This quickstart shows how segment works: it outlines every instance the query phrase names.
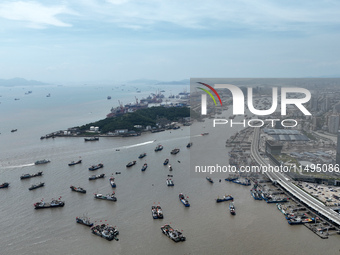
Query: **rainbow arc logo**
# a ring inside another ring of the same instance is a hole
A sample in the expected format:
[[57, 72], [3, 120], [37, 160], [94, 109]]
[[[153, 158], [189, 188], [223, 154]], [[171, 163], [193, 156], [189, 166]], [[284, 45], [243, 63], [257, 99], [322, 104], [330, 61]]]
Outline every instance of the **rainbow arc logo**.
[[[221, 105], [222, 107], [222, 102], [220, 97], [216, 90], [211, 86], [207, 84], [200, 82], [196, 82], [198, 83], [204, 86], [205, 86], [211, 90], [217, 97], [218, 98]], [[204, 94], [201, 95], [202, 99], [202, 103], [201, 114], [206, 115], [206, 103], [207, 105], [206, 99], [206, 95]], [[205, 92], [211, 97], [214, 102], [215, 106], [217, 106], [216, 100], [215, 99], [212, 93], [206, 89], [200, 87], [196, 87], [199, 89]]]

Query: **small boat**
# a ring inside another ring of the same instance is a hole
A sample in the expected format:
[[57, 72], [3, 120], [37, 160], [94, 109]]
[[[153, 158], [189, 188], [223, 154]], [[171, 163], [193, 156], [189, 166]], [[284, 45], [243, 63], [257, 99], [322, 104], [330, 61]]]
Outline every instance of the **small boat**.
[[130, 167], [136, 164], [136, 161], [131, 161], [133, 162], [129, 162], [126, 166], [126, 167]]
[[50, 162], [50, 160], [42, 159], [44, 160], [39, 160], [35, 162], [35, 165], [44, 164], [46, 164]]
[[88, 169], [91, 171], [97, 170], [101, 168], [103, 168], [104, 165], [101, 163], [97, 164], [99, 165], [93, 165]]
[[37, 173], [32, 175], [30, 174], [24, 174], [19, 178], [22, 179], [26, 179], [35, 177], [40, 176], [42, 176], [43, 172], [39, 172]]
[[46, 95], [46, 97], [50, 97], [52, 95], [50, 93]]
[[179, 195], [180, 202], [181, 201], [185, 206], [186, 207], [190, 207], [190, 203], [189, 202], [184, 196], [181, 192]]
[[91, 175], [89, 178], [89, 180], [93, 180], [101, 178], [104, 178], [105, 176], [105, 174], [101, 174], [99, 175]]
[[111, 242], [114, 238], [117, 242], [119, 240], [117, 237], [118, 234], [119, 236], [119, 232], [116, 227], [111, 226], [106, 224], [102, 224], [100, 225], [96, 225], [92, 227], [91, 228], [91, 232], [96, 235], [106, 239]]
[[166, 175], [169, 177], [173, 177], [173, 175]]
[[49, 203], [43, 202], [45, 201], [38, 202], [34, 204], [35, 209], [53, 208], [58, 207], [63, 207], [65, 204], [65, 202], [60, 200], [60, 198], [57, 200], [53, 200]]
[[166, 159], [163, 164], [163, 165], [167, 165], [169, 163], [169, 159]]
[[191, 147], [193, 143], [191, 142], [189, 142], [186, 147], [189, 148]]
[[186, 239], [181, 232], [176, 229], [174, 229], [169, 225], [168, 224], [161, 227], [162, 233], [167, 236], [172, 240], [175, 242], [185, 241]]
[[144, 158], [147, 154], [145, 153], [141, 153], [143, 154], [140, 154], [138, 158], [140, 159]]
[[98, 141], [99, 139], [99, 137], [92, 137], [88, 138], [84, 138], [85, 143], [87, 141]]
[[17, 131], [17, 129], [12, 129], [11, 131], [12, 133]]
[[110, 184], [112, 188], [116, 188], [116, 185], [114, 181], [116, 179], [114, 177], [110, 177], [109, 181], [110, 179]]
[[0, 188], [5, 188], [9, 187], [9, 183], [5, 182], [6, 183], [2, 183], [0, 186]]
[[174, 184], [172, 180], [171, 179], [167, 179], [166, 182], [167, 186], [174, 186]]
[[204, 136], [209, 135], [209, 133], [203, 133], [200, 135]]
[[173, 169], [171, 165], [169, 163], [169, 171], [172, 171]]
[[158, 216], [156, 206], [152, 206], [151, 209], [153, 219], [158, 219]]
[[93, 224], [88, 217], [84, 216], [82, 217], [76, 217], [76, 222], [80, 224], [82, 224], [86, 226], [91, 227], [93, 226]]
[[110, 100], [111, 98], [111, 96], [107, 96], [107, 99]]
[[116, 202], [117, 200], [117, 199], [114, 195], [115, 193], [113, 192], [112, 194], [108, 194], [104, 196], [105, 195], [99, 194], [94, 194], [96, 199], [100, 199], [105, 200], [112, 201]]
[[206, 177], [206, 178], [210, 183], [214, 183], [214, 182], [210, 177]]
[[156, 206], [157, 216], [160, 220], [161, 219], [163, 218], [163, 212], [161, 206], [158, 205]]
[[218, 198], [216, 200], [217, 203], [223, 202], [231, 200], [233, 200], [233, 197], [230, 195], [224, 195], [222, 199]]
[[157, 145], [156, 149], [155, 147], [155, 152], [160, 151], [164, 148], [163, 147], [162, 145]]
[[81, 160], [77, 160], [79, 161], [74, 162], [76, 161], [72, 161], [72, 162], [68, 164], [68, 166], [72, 166], [78, 164], [79, 164], [83, 161]]
[[121, 172], [115, 172], [116, 176], [118, 174], [121, 174]]
[[44, 183], [41, 182], [40, 184], [34, 184], [29, 188], [27, 189], [32, 190], [45, 186], [44, 185]]
[[82, 193], [86, 193], [86, 190], [80, 187], [70, 186], [71, 190], [77, 192]]
[[229, 205], [229, 209], [231, 214], [233, 215], [237, 214], [235, 212], [235, 207], [233, 202], [230, 202]]
[[141, 171], [145, 171], [146, 170], [148, 166], [147, 163], [145, 163], [142, 168]]
[[180, 149], [176, 148], [174, 149], [170, 152], [172, 155], [175, 155], [180, 152]]

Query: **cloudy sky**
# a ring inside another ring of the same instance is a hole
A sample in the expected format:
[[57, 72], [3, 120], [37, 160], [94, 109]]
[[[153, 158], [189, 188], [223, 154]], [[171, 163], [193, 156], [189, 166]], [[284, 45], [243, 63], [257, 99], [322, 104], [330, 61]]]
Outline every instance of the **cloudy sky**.
[[340, 0], [308, 0], [304, 1], [278, 0], [216, 0], [210, 1], [192, 0], [98, 0], [12, 1], [2, 0], [0, 6], [0, 78], [6, 79], [20, 77], [50, 82], [122, 81], [143, 78], [163, 80], [178, 80], [193, 77], [299, 77], [340, 76]]

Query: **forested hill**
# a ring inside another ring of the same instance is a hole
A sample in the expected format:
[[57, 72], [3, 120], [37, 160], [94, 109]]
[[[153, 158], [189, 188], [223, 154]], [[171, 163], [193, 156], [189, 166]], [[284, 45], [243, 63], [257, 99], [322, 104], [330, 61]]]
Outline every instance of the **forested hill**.
[[155, 127], [156, 123], [163, 122], [170, 122], [177, 121], [181, 119], [186, 117], [190, 117], [190, 108], [186, 107], [166, 107], [160, 106], [158, 107], [152, 107], [138, 110], [134, 112], [111, 118], [102, 119], [96, 122], [90, 123], [79, 127], [80, 130], [89, 130], [91, 126], [97, 126], [102, 133], [112, 132], [118, 129], [138, 130], [133, 126], [139, 125], [144, 127], [149, 126]]

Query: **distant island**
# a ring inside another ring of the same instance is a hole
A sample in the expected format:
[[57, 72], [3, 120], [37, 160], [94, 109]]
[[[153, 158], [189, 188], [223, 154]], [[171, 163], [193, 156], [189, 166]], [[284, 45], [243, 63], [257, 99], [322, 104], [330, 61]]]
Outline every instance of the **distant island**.
[[90, 136], [122, 136], [124, 137], [141, 135], [142, 132], [160, 132], [169, 129], [176, 129], [180, 128], [179, 123], [186, 126], [190, 125], [190, 108], [185, 106], [171, 106], [173, 107], [165, 106], [156, 106], [152, 107], [140, 109], [133, 112], [126, 113], [122, 115], [110, 118], [107, 118], [81, 126], [70, 128], [67, 130], [63, 130], [52, 133], [42, 137], [41, 139], [59, 136], [81, 136], [85, 137]]
[[10, 87], [19, 86], [34, 86], [49, 85], [48, 83], [40, 82], [42, 81], [31, 80], [27, 80], [23, 78], [13, 78], [11, 79], [0, 79], [0, 86]]

